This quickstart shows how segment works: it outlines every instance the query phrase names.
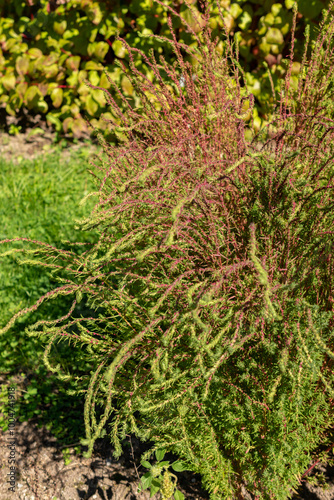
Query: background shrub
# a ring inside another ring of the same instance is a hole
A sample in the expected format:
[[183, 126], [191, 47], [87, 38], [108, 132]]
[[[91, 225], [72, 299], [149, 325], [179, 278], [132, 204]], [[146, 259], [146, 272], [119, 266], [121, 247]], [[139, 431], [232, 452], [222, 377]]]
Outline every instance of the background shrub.
[[[118, 141], [102, 117], [107, 104], [103, 90], [89, 90], [84, 83], [86, 79], [95, 86], [110, 90], [122, 110], [126, 108], [104, 73], [104, 67], [132, 106], [141, 107], [140, 97], [124, 75], [124, 71], [129, 70], [129, 56], [126, 49], [116, 37], [118, 31], [130, 46], [142, 50], [134, 55], [136, 68], [152, 82], [154, 78], [152, 70], [145, 63], [143, 54], [147, 55], [152, 48], [157, 59], [162, 54], [170, 64], [176, 60], [171, 47], [156, 38], [148, 36], [153, 34], [173, 38], [167, 23], [167, 12], [162, 6], [149, 0], [127, 2], [82, 0], [57, 1], [37, 0], [7, 2], [2, 0], [0, 4], [0, 100], [7, 114], [14, 116], [39, 113], [46, 117], [47, 123], [59, 133], [65, 133], [78, 138], [93, 132], [85, 120], [87, 116], [92, 126], [102, 130], [109, 141]], [[215, 2], [210, 2], [212, 7], [210, 23], [213, 38], [219, 36], [221, 40], [215, 49], [222, 55], [224, 48], [224, 22], [232, 40], [238, 42], [240, 54], [239, 62], [244, 72], [248, 88], [255, 98], [252, 127], [257, 131], [270, 121], [270, 110], [273, 100], [270, 75], [276, 92], [287, 72], [293, 1], [277, 2], [270, 0], [261, 1], [221, 0], [220, 4], [223, 14], [221, 19]], [[322, 9], [328, 6], [328, 0], [312, 2], [308, 0], [298, 0], [298, 26], [294, 47], [295, 57], [291, 75], [291, 84], [296, 86], [301, 60], [305, 26], [310, 26], [310, 50], [316, 37]], [[183, 0], [166, 1], [198, 34], [203, 23], [203, 10], [197, 1], [191, 1], [191, 11]], [[173, 16], [173, 26], [177, 40], [195, 48], [198, 43], [182, 25], [180, 18]], [[184, 57], [190, 61], [196, 75], [196, 60], [183, 52]], [[111, 110], [103, 116], [109, 120], [116, 119]], [[161, 72], [163, 80], [169, 82], [168, 75]]]

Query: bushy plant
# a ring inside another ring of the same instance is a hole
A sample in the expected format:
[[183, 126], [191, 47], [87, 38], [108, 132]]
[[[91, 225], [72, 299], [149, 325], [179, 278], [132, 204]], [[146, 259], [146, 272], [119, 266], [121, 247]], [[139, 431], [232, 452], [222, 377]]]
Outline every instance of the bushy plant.
[[[128, 432], [156, 444], [141, 457], [145, 461], [155, 450], [162, 449], [178, 454], [184, 467], [200, 474], [212, 500], [241, 498], [243, 485], [259, 499], [286, 499], [297, 485], [321, 444], [327, 449], [320, 457], [326, 461], [333, 437], [333, 250], [333, 128], [328, 103], [333, 97], [331, 66], [333, 62], [333, 20], [328, 24], [325, 17], [311, 59], [302, 63], [298, 90], [290, 89], [297, 8], [294, 12], [290, 66], [282, 86], [274, 121], [248, 144], [243, 114], [254, 106], [253, 96], [240, 83], [238, 54], [228, 42], [222, 58], [217, 55], [208, 23], [211, 8], [205, 3], [205, 23], [201, 31], [204, 43], [185, 21], [186, 28], [197, 40], [197, 48], [171, 41], [178, 61], [172, 65], [141, 54], [159, 82], [155, 85], [134, 66], [132, 54], [138, 51], [122, 40], [129, 53], [131, 73], [126, 75], [142, 99], [143, 109], [134, 111], [116, 87], [127, 109], [126, 117], [108, 92], [105, 97], [122, 124], [110, 123], [123, 140], [121, 146], [110, 145], [99, 135], [105, 153], [92, 163], [97, 188], [93, 194], [98, 200], [89, 218], [77, 222], [79, 229], [99, 231], [99, 241], [80, 255], [50, 247], [28, 250], [32, 260], [51, 269], [60, 286], [42, 297], [35, 306], [62, 295], [74, 296], [69, 313], [56, 321], [40, 320], [25, 331], [47, 341], [45, 360], [64, 381], [76, 375], [62, 373], [59, 366], [52, 367], [49, 355], [53, 343], [61, 341], [85, 346], [96, 364], [86, 395], [84, 418], [89, 457], [110, 416], [113, 415], [110, 434], [117, 458], [123, 453], [120, 442]], [[76, 317], [76, 307], [84, 295], [96, 318]], [[181, 50], [199, 60], [199, 70], [195, 81]], [[167, 87], [158, 70], [165, 70], [173, 84]], [[7, 331], [26, 310], [16, 314], [2, 331]], [[104, 408], [100, 421], [96, 417], [96, 407]], [[228, 76], [229, 63], [233, 66], [234, 80]], [[183, 77], [183, 88], [179, 81], [179, 71]], [[265, 142], [259, 152], [257, 143]], [[177, 15], [167, 4], [165, 9]], [[173, 34], [171, 18], [167, 22]]]

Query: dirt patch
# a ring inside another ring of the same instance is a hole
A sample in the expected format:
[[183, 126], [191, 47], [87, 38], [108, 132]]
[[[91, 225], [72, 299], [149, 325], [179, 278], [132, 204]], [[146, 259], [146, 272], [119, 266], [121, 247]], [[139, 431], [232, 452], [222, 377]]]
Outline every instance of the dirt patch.
[[[46, 133], [29, 137], [28, 133], [24, 135], [12, 136], [8, 134], [0, 133], [0, 151], [1, 157], [7, 161], [12, 161], [16, 164], [24, 159], [34, 159], [47, 153], [51, 153], [55, 151], [57, 146], [54, 142], [54, 137], [50, 134]], [[62, 151], [63, 157], [66, 158], [69, 156], [71, 151], [75, 151], [83, 147], [87, 147], [87, 143], [81, 141], [76, 144], [72, 144]], [[95, 153], [100, 148], [96, 145], [89, 143], [89, 147], [92, 153]]]
[[[149, 489], [137, 494], [139, 481], [133, 462], [135, 463], [140, 477], [147, 471], [139, 463], [141, 454], [150, 447], [145, 443], [141, 443], [134, 437], [129, 438], [123, 445], [130, 444], [130, 448], [125, 446], [123, 455], [116, 461], [112, 455], [113, 447], [106, 441], [100, 440], [95, 447], [94, 456], [89, 460], [77, 455], [72, 448], [69, 458], [72, 462], [65, 465], [61, 448], [54, 437], [44, 428], [38, 428], [35, 424], [28, 422], [18, 424], [15, 430], [17, 438], [15, 449], [18, 462], [18, 475], [16, 483], [16, 494], [8, 492], [8, 484], [5, 477], [8, 472], [8, 453], [5, 448], [9, 438], [5, 432], [1, 439], [1, 466], [0, 481], [2, 485], [0, 492], [0, 500], [7, 500], [17, 499], [22, 500], [67, 500], [90, 499], [149, 500]], [[200, 486], [200, 478], [185, 472], [179, 487], [187, 499], [205, 500], [209, 498]], [[158, 493], [152, 499], [159, 499]]]
[[[0, 430], [0, 500], [86, 500], [90, 499], [103, 500], [149, 500], [149, 490], [138, 493], [139, 478], [148, 470], [140, 465], [141, 455], [154, 445], [150, 442], [141, 442], [134, 436], [128, 436], [122, 443], [123, 453], [118, 460], [113, 457], [114, 449], [108, 438], [99, 439], [95, 444], [93, 456], [88, 459], [82, 457], [83, 448], [79, 455], [75, 450], [75, 443], [64, 446], [44, 427], [39, 427], [35, 421], [31, 420], [27, 422], [16, 422], [15, 427], [4, 432]], [[334, 467], [320, 463], [311, 471], [310, 478], [317, 472], [323, 472], [324, 482], [321, 487], [314, 486], [306, 481], [290, 499], [295, 500], [334, 500]], [[178, 488], [184, 495], [186, 500], [209, 500], [209, 494], [201, 487], [201, 476], [188, 471], [175, 473], [178, 479]], [[14, 444], [16, 470], [15, 493], [8, 490], [9, 485], [8, 481], [10, 470], [9, 461], [11, 449], [7, 446]], [[16, 382], [16, 390], [15, 399], [22, 397], [20, 379], [18, 375]], [[255, 500], [254, 496], [250, 494], [243, 487], [243, 500]], [[167, 452], [164, 459], [172, 463], [179, 457]], [[3, 388], [9, 385], [4, 375], [0, 380]], [[65, 448], [69, 449], [65, 462], [63, 452]], [[160, 500], [160, 494], [156, 494], [152, 500]], [[77, 424], [83, 426], [83, 421]]]
[[[46, 153], [52, 153], [57, 148], [56, 136], [51, 127], [47, 126], [46, 122], [41, 119], [40, 114], [33, 117], [29, 117], [29, 121], [25, 120], [22, 130], [16, 129], [17, 133], [13, 130], [9, 134], [10, 126], [17, 127], [22, 127], [18, 124], [23, 122], [14, 117], [7, 116], [6, 129], [0, 130], [0, 155], [7, 161], [11, 160], [15, 163], [27, 158], [33, 159]], [[90, 138], [88, 134], [80, 139], [73, 139], [63, 134], [58, 138], [64, 147], [62, 153], [65, 158], [69, 156], [71, 151], [75, 151], [83, 147], [89, 147], [92, 153], [95, 153], [101, 149], [96, 138]]]
[[[123, 443], [124, 454], [117, 460], [112, 457], [113, 448], [107, 440], [99, 440], [95, 446], [93, 458], [87, 459], [77, 455], [72, 447], [69, 457], [71, 462], [65, 465], [62, 449], [64, 449], [46, 428], [39, 428], [33, 422], [22, 422], [15, 427], [15, 451], [17, 462], [17, 474], [15, 493], [9, 492], [7, 480], [9, 471], [8, 459], [9, 453], [7, 446], [10, 438], [7, 432], [1, 434], [0, 451], [1, 455], [0, 486], [0, 500], [80, 500], [87, 499], [105, 500], [109, 499], [118, 500], [149, 500], [149, 489], [137, 494], [139, 480], [137, 474], [141, 477], [146, 471], [140, 464], [140, 458], [143, 453], [150, 448], [151, 444], [141, 442], [135, 437], [130, 437]], [[334, 469], [320, 464], [315, 470], [324, 473], [328, 489], [317, 487], [306, 482], [292, 498], [294, 500], [334, 500]], [[200, 475], [185, 471], [177, 474], [178, 480], [178, 487], [182, 492], [187, 500], [209, 500], [209, 494], [201, 488]], [[244, 490], [244, 500], [250, 500], [255, 498]], [[178, 458], [171, 454], [166, 454], [166, 460], [174, 461]], [[161, 497], [157, 494], [152, 498], [157, 500]]]

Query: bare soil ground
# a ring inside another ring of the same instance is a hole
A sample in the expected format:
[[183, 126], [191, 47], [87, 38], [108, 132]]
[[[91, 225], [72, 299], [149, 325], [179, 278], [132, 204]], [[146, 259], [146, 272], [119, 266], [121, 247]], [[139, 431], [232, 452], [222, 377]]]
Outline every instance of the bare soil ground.
[[[104, 500], [108, 499], [119, 500], [149, 500], [148, 489], [143, 493], [136, 493], [139, 482], [137, 472], [141, 477], [146, 470], [139, 464], [142, 453], [152, 446], [148, 443], [142, 443], [134, 437], [128, 438], [129, 446], [123, 448], [125, 453], [116, 461], [112, 455], [113, 448], [106, 439], [98, 440], [92, 458], [86, 459], [78, 455], [71, 449], [71, 462], [65, 465], [61, 446], [47, 429], [38, 427], [35, 421], [17, 422], [15, 428], [15, 457], [17, 461], [18, 476], [14, 493], [8, 490], [7, 478], [10, 471], [8, 462], [9, 454], [8, 442], [11, 438], [8, 431], [0, 433], [0, 500], [76, 500], [91, 499]], [[46, 131], [43, 135], [29, 136], [29, 129], [18, 136], [0, 133], [0, 153], [4, 158], [17, 160], [19, 156], [31, 158], [48, 150], [53, 150], [53, 135]], [[323, 472], [325, 481], [323, 487], [316, 487], [306, 481], [290, 499], [295, 500], [334, 500], [334, 467], [320, 463], [311, 471], [310, 478], [317, 472]], [[185, 471], [177, 474], [178, 478], [178, 485], [187, 500], [207, 500], [210, 496], [201, 487], [200, 475]], [[244, 500], [254, 500], [252, 496], [244, 490]], [[165, 459], [173, 461], [178, 458], [168, 453]], [[79, 148], [79, 144], [70, 147]], [[77, 425], [84, 425], [79, 421]], [[160, 498], [156, 494], [153, 498]]]
[[[55, 138], [55, 134], [41, 122], [41, 123], [38, 122], [26, 128], [24, 133], [22, 132], [16, 135], [11, 135], [3, 131], [0, 131], [0, 156], [6, 160], [11, 160], [16, 163], [21, 161], [26, 158], [33, 159], [46, 153], [51, 153], [56, 149]], [[76, 143], [76, 144], [68, 142], [67, 147], [63, 151], [64, 158], [70, 155], [70, 150], [74, 151], [83, 147], [89, 147], [92, 153], [95, 153], [96, 151], [101, 149], [96, 139], [88, 146], [84, 142], [84, 138]]]
[[[70, 457], [72, 462], [65, 466], [61, 449], [50, 433], [45, 429], [40, 429], [34, 424], [29, 422], [19, 423], [15, 431], [17, 438], [17, 444], [15, 448], [18, 462], [18, 475], [15, 494], [8, 491], [8, 483], [6, 483], [6, 475], [9, 471], [7, 462], [6, 443], [6, 432], [1, 439], [0, 500], [52, 500], [107, 499], [130, 500], [136, 499], [143, 500], [149, 500], [149, 489], [137, 494], [139, 480], [133, 462], [131, 448], [124, 448], [125, 452], [117, 461], [112, 457], [112, 446], [105, 441], [98, 442], [92, 458], [86, 459], [81, 456], [77, 456], [73, 449]], [[181, 489], [187, 499], [202, 500], [209, 498], [200, 486], [200, 478], [196, 475], [183, 473]], [[148, 448], [146, 443], [141, 443], [134, 437], [130, 437], [138, 473], [141, 477], [146, 470], [139, 463], [141, 454]], [[152, 498], [159, 498], [158, 494]]]
[[[14, 492], [9, 491], [8, 475], [10, 471], [8, 462], [9, 456], [8, 444], [13, 437], [9, 435], [9, 431], [4, 432], [0, 431], [0, 500], [86, 500], [90, 499], [103, 500], [149, 500], [149, 489], [137, 494], [139, 479], [147, 470], [140, 465], [140, 456], [154, 443], [142, 443], [135, 436], [130, 436], [123, 443], [124, 454], [117, 460], [112, 456], [113, 448], [108, 439], [101, 439], [96, 443], [93, 456], [88, 459], [76, 454], [71, 446], [70, 463], [65, 464], [61, 446], [47, 429], [38, 427], [32, 420], [15, 425], [15, 455], [17, 470], [17, 475]], [[320, 463], [312, 470], [311, 477], [317, 472], [323, 472], [325, 481], [321, 487], [312, 485], [307, 480], [291, 498], [293, 500], [334, 500], [334, 468]], [[209, 500], [209, 495], [201, 486], [200, 475], [185, 471], [177, 474], [178, 480], [178, 488], [184, 495], [186, 500]], [[245, 500], [255, 500], [244, 488], [243, 492]], [[165, 459], [172, 462], [178, 458], [171, 454], [166, 454]], [[152, 498], [157, 500], [161, 497], [157, 494]]]

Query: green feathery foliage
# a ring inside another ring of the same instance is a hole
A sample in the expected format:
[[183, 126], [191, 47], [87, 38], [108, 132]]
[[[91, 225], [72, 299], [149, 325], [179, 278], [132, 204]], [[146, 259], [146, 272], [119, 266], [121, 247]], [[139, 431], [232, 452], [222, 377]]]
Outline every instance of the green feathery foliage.
[[[205, 43], [201, 43], [195, 31], [182, 20], [199, 44], [197, 49], [172, 41], [178, 64], [169, 67], [162, 56], [158, 62], [143, 55], [160, 85], [138, 79], [143, 76], [134, 65], [131, 47], [123, 41], [131, 59], [131, 81], [143, 98], [144, 110], [140, 115], [129, 107], [126, 119], [107, 91], [107, 101], [122, 121], [123, 145], [111, 146], [99, 135], [104, 151], [95, 167], [98, 200], [89, 218], [77, 223], [79, 229], [99, 231], [99, 241], [79, 256], [47, 245], [29, 252], [29, 261], [47, 266], [56, 278], [59, 269], [69, 277], [59, 279], [61, 285], [41, 298], [36, 305], [64, 294], [75, 296], [68, 316], [55, 321], [40, 321], [27, 329], [27, 334], [48, 338], [45, 360], [65, 380], [65, 375], [47, 359], [52, 343], [61, 340], [85, 345], [97, 366], [87, 390], [84, 419], [89, 456], [108, 419], [112, 419], [110, 436], [117, 458], [122, 454], [121, 441], [128, 432], [156, 443], [141, 459], [146, 460], [159, 448], [174, 452], [189, 470], [200, 473], [212, 500], [240, 498], [243, 485], [259, 499], [286, 499], [296, 487], [320, 445], [332, 444], [334, 387], [333, 372], [334, 347], [333, 330], [333, 126], [320, 101], [307, 98], [313, 75], [323, 75], [323, 87], [312, 86], [313, 95], [320, 96], [325, 85], [327, 102], [333, 98], [330, 70], [333, 62], [332, 23], [326, 32], [320, 34], [299, 94], [301, 113], [287, 113], [292, 97], [289, 71], [281, 89], [280, 111], [273, 123], [249, 144], [245, 139], [245, 125], [241, 115], [244, 99], [254, 102], [239, 80], [238, 52], [229, 45], [223, 58], [216, 55], [207, 22], [202, 31]], [[77, 334], [72, 331], [76, 305], [84, 294], [96, 318], [75, 318]], [[191, 66], [183, 61], [183, 52], [201, 58], [201, 70], [196, 81], [191, 78]], [[164, 69], [175, 84], [171, 91], [159, 76], [159, 68]], [[95, 405], [102, 404], [104, 411], [100, 421], [96, 420]], [[160, 110], [146, 96], [147, 87], [159, 102]], [[235, 71], [234, 81], [227, 75], [228, 57]], [[176, 65], [184, 75], [185, 91], [180, 87]], [[27, 309], [15, 315], [2, 331], [6, 331]], [[260, 138], [266, 143], [258, 153], [253, 143]], [[205, 4], [205, 20], [209, 20], [209, 6]], [[154, 0], [175, 15], [172, 8]], [[296, 24], [295, 7], [292, 41]], [[293, 62], [293, 42], [290, 69]]]

